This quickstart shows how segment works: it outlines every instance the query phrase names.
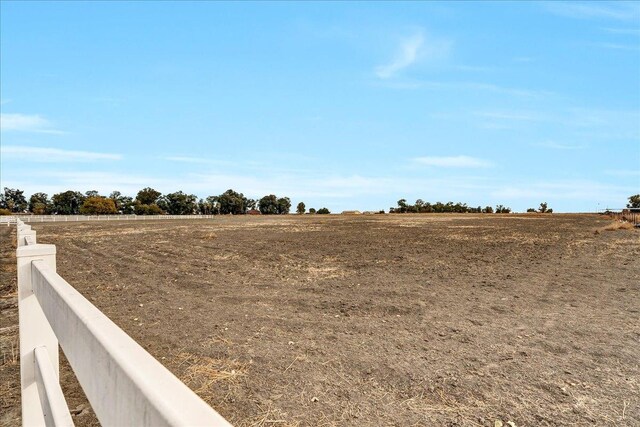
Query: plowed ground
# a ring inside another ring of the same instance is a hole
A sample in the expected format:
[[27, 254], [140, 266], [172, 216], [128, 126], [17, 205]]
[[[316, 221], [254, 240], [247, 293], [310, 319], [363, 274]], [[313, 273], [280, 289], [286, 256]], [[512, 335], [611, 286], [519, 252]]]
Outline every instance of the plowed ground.
[[[610, 221], [593, 215], [421, 215], [226, 217], [199, 221], [104, 222], [35, 224], [39, 242], [57, 244], [58, 273], [229, 420], [238, 426], [399, 425], [493, 426], [496, 420], [521, 426], [592, 425], [640, 425], [640, 232], [636, 230], [602, 231]], [[2, 424], [19, 424], [19, 390], [16, 359], [8, 356], [11, 346], [2, 344]], [[97, 425], [68, 366], [63, 365], [61, 378], [77, 426]], [[4, 227], [0, 231], [6, 262], [2, 265], [4, 301], [12, 299], [13, 236]], [[0, 327], [10, 327], [18, 320], [8, 302], [3, 307]], [[2, 342], [12, 343], [9, 329]]]

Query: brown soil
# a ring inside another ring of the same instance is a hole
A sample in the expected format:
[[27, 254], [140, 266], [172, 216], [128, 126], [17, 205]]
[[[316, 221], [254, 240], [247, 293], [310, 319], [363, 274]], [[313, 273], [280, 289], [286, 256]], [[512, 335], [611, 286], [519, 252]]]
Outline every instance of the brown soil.
[[[521, 426], [590, 425], [640, 426], [640, 231], [596, 232], [611, 222], [593, 215], [423, 215], [222, 217], [209, 221], [108, 222], [35, 224], [39, 242], [58, 244], [58, 272], [84, 295], [230, 421], [239, 426], [397, 425], [494, 426], [496, 420]], [[18, 405], [17, 364], [3, 356], [2, 377], [2, 423], [17, 423]], [[82, 393], [65, 364], [61, 375], [70, 408], [84, 404]], [[75, 421], [78, 426], [95, 425], [93, 414], [81, 407]], [[1, 317], [4, 328], [17, 320], [7, 308]], [[3, 252], [13, 237], [0, 227]], [[9, 263], [2, 265], [2, 281], [13, 280], [7, 270]]]

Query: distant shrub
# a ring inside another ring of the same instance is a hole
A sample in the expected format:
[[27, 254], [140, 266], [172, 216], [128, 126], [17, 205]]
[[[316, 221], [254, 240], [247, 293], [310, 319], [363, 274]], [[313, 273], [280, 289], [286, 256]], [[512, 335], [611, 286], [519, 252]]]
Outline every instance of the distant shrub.
[[87, 197], [86, 199], [80, 208], [80, 213], [84, 215], [93, 215], [116, 214], [117, 212], [115, 203], [112, 199], [104, 197], [98, 196], [93, 197]]
[[504, 205], [497, 205], [495, 209], [495, 213], [509, 213], [511, 212], [511, 208], [503, 206]]
[[316, 214], [316, 209], [314, 208], [310, 208], [309, 210], [309, 214]]
[[330, 210], [325, 207], [322, 208], [317, 211], [317, 214], [330, 214]]
[[537, 212], [536, 209], [532, 208], [528, 208], [526, 212], [529, 213], [533, 213]]
[[8, 209], [0, 208], [0, 216], [11, 215], [12, 212]]
[[134, 211], [136, 215], [160, 215], [165, 213], [157, 204], [144, 204], [136, 203], [134, 206]]

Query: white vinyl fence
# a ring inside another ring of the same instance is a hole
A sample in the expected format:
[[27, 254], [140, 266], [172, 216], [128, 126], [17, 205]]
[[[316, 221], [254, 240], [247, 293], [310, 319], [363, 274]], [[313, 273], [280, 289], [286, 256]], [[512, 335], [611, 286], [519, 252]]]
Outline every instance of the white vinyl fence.
[[18, 219], [26, 223], [55, 222], [93, 221], [146, 221], [175, 219], [184, 220], [213, 219], [215, 215], [8, 215], [4, 216], [0, 216], [0, 224], [14, 224]]
[[36, 231], [17, 218], [17, 260], [19, 316], [20, 361], [23, 426], [72, 426], [73, 422], [59, 383], [59, 363], [58, 344], [62, 348], [100, 423], [105, 426], [230, 426], [230, 424], [62, 278], [56, 272], [56, 245], [36, 243]]

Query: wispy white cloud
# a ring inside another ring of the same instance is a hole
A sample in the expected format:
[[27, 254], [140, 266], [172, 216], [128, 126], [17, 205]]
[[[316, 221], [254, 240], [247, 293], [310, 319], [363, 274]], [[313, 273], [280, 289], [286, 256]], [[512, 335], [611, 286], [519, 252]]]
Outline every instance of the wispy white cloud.
[[582, 149], [586, 148], [586, 145], [580, 145], [570, 144], [558, 143], [554, 141], [545, 141], [540, 143], [532, 144], [535, 146], [553, 149], [560, 150], [575, 150]]
[[513, 202], [520, 200], [537, 200], [558, 201], [572, 200], [585, 201], [592, 201], [594, 209], [597, 202], [608, 203], [620, 203], [628, 197], [628, 195], [637, 190], [628, 185], [616, 185], [606, 184], [591, 180], [550, 180], [536, 182], [518, 183], [498, 186], [493, 190], [489, 192], [490, 197], [500, 200], [509, 200]]
[[411, 159], [413, 163], [415, 163], [426, 166], [452, 168], [487, 168], [492, 166], [492, 163], [486, 160], [468, 156], [461, 155], [459, 156], [434, 156], [418, 157]]
[[603, 172], [607, 175], [619, 177], [640, 177], [640, 169], [636, 170], [624, 170], [620, 169], [618, 170], [614, 170], [608, 169], [610, 170], [606, 170]]
[[[93, 168], [83, 171], [49, 171], [39, 168], [27, 175], [17, 175], [5, 183], [8, 187], [24, 189], [28, 195], [41, 190], [50, 194], [71, 189], [81, 191], [95, 189], [104, 195], [116, 189], [132, 196], [142, 188], [150, 186], [164, 193], [181, 190], [204, 197], [221, 193], [229, 188], [242, 192], [248, 197], [259, 198], [266, 194], [285, 195], [314, 207], [326, 206], [332, 210], [388, 208], [401, 196], [411, 200], [422, 198], [432, 201], [460, 200], [472, 205], [501, 203], [521, 211], [544, 200], [550, 202], [555, 211], [563, 211], [569, 206], [581, 205], [583, 210], [595, 209], [597, 204], [613, 206], [624, 202], [629, 195], [637, 193], [637, 186], [631, 185], [625, 180], [612, 184], [589, 180], [544, 180], [538, 181], [498, 180], [487, 177], [456, 173], [434, 178], [395, 176], [373, 176], [354, 174], [308, 173], [304, 174], [272, 173], [257, 175], [249, 175], [238, 173], [199, 173], [177, 174], [169, 178], [149, 175], [130, 174], [125, 171], [100, 171]], [[568, 199], [576, 202], [567, 203]]]
[[209, 159], [200, 157], [180, 156], [169, 156], [162, 158], [165, 160], [175, 162], [184, 163], [203, 164], [207, 164], [211, 165], [216, 164], [230, 164], [230, 162], [218, 160]]
[[104, 160], [119, 160], [123, 157], [119, 154], [115, 154], [94, 152], [67, 150], [54, 148], [23, 146], [14, 146], [10, 145], [0, 147], [3, 158], [10, 159], [19, 159], [23, 161], [45, 163], [72, 162], [90, 162]]
[[640, 28], [603, 28], [604, 31], [614, 34], [630, 35], [635, 36], [640, 36]]
[[38, 115], [31, 115], [12, 113], [2, 113], [0, 116], [0, 131], [17, 131], [32, 132], [54, 134], [62, 134], [63, 132], [52, 128], [50, 121]]
[[[466, 114], [479, 118], [477, 125], [484, 128], [493, 129], [512, 129], [535, 126], [554, 126], [570, 132], [573, 139], [582, 140], [591, 140], [595, 139], [612, 140], [626, 139], [640, 141], [640, 111], [634, 110], [609, 110], [578, 108], [563, 108], [552, 112], [521, 110], [498, 110], [474, 111]], [[459, 115], [463, 118], [468, 119], [463, 113]]]
[[404, 80], [400, 81], [392, 80], [385, 80], [383, 81], [377, 81], [376, 84], [395, 89], [424, 90], [428, 90], [435, 91], [439, 90], [444, 91], [468, 91], [487, 92], [515, 97], [541, 99], [555, 96], [554, 92], [546, 90], [518, 88], [499, 85], [491, 83], [467, 81], [443, 81], [421, 80]]
[[376, 74], [379, 78], [386, 79], [391, 77], [399, 71], [413, 64], [417, 60], [419, 51], [424, 43], [424, 37], [422, 33], [418, 33], [408, 39], [404, 40], [399, 47], [395, 57], [389, 64], [378, 66], [375, 70]]
[[459, 71], [472, 72], [489, 72], [496, 71], [496, 67], [485, 66], [463, 65], [457, 65], [452, 67], [454, 69]]
[[607, 49], [619, 50], [628, 51], [640, 51], [640, 44], [635, 44], [635, 45], [615, 43], [605, 42], [598, 43], [593, 43], [592, 46]]
[[525, 111], [513, 111], [509, 112], [501, 111], [475, 111], [474, 115], [486, 118], [493, 119], [515, 121], [540, 121], [545, 118], [539, 114], [535, 112]]
[[393, 59], [389, 63], [378, 66], [374, 70], [377, 77], [381, 79], [388, 79], [393, 77], [399, 72], [420, 60], [433, 60], [445, 57], [448, 55], [452, 47], [452, 42], [447, 40], [441, 40], [430, 38], [427, 40], [421, 30], [410, 37], [402, 40]]
[[579, 19], [608, 19], [624, 21], [640, 20], [640, 7], [637, 3], [627, 2], [618, 2], [605, 4], [593, 2], [586, 3], [572, 2], [548, 2], [543, 4], [547, 10], [558, 15]]

